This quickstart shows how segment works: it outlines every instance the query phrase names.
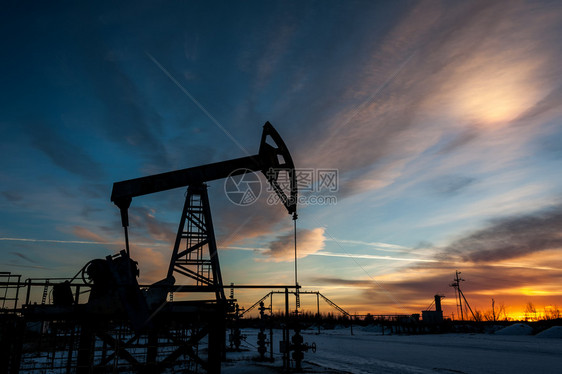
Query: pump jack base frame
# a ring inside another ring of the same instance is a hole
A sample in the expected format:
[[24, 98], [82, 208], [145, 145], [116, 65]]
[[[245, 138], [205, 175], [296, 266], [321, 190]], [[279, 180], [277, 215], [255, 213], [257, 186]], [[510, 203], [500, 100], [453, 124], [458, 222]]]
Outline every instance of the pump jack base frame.
[[[151, 329], [133, 330], [125, 313], [102, 314], [88, 312], [87, 305], [81, 305], [65, 307], [49, 305], [27, 305], [22, 309], [23, 321], [20, 326], [22, 336], [29, 335], [24, 326], [34, 322], [41, 322], [43, 326], [48, 326], [48, 332], [42, 335], [49, 348], [45, 347], [47, 358], [52, 361], [51, 368], [61, 372], [90, 373], [121, 372], [160, 373], [167, 369], [178, 370], [188, 373], [193, 372], [220, 373], [222, 360], [224, 356], [224, 340], [226, 329], [226, 306], [212, 301], [175, 301], [164, 304], [151, 318]], [[11, 372], [32, 372], [31, 367], [26, 367], [26, 346], [21, 344], [19, 355], [23, 358], [13, 365]]]

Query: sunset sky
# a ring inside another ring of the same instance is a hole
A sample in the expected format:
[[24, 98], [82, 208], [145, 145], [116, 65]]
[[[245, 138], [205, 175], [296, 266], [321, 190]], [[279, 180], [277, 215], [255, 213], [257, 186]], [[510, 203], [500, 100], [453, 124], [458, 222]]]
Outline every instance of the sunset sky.
[[[503, 303], [512, 315], [520, 314], [529, 301], [540, 311], [562, 302], [562, 3], [553, 1], [399, 1], [187, 2], [73, 3], [66, 4], [7, 2], [1, 6], [0, 113], [0, 269], [28, 277], [72, 277], [88, 260], [105, 257], [124, 248], [118, 209], [109, 201], [113, 182], [256, 154], [264, 122], [270, 121], [285, 140], [297, 168], [338, 170], [337, 191], [319, 191], [336, 197], [336, 204], [301, 204], [298, 218], [299, 281], [306, 290], [318, 290], [351, 313], [418, 313], [430, 304], [435, 293], [443, 294], [445, 314], [456, 313], [452, 281], [456, 270], [462, 271], [462, 288], [473, 309], [485, 310]], [[224, 282], [240, 284], [293, 284], [293, 221], [281, 205], [268, 205], [265, 189], [256, 203], [242, 207], [231, 204], [220, 180], [208, 184]], [[186, 189], [179, 189], [134, 199], [131, 208], [131, 256], [139, 263], [143, 284], [165, 278]], [[237, 292], [241, 304], [248, 307], [268, 290]]]

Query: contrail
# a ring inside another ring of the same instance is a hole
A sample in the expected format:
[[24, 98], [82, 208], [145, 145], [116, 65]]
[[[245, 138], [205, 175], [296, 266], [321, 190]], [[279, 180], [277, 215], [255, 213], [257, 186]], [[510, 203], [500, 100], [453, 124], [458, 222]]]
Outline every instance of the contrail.
[[[422, 262], [440, 262], [436, 260], [414, 258], [410, 258], [387, 256], [381, 256], [366, 254], [350, 254], [336, 253], [325, 251], [318, 251], [320, 252], [310, 253], [308, 255], [320, 256], [335, 257], [340, 257], [349, 258], [350, 256], [354, 258], [371, 259], [397, 261]], [[226, 249], [248, 251], [268, 251], [268, 248], [258, 247], [247, 247], [229, 246], [225, 246], [220, 249]]]
[[230, 249], [234, 250], [253, 251], [266, 251], [270, 250], [268, 248], [256, 247], [246, 247], [230, 246], [226, 246], [224, 247], [220, 247], [220, 249]]
[[[49, 243], [72, 244], [100, 245], [122, 245], [122, 242], [105, 242], [87, 241], [65, 240], [38, 239], [30, 238], [0, 238], [0, 241], [14, 241], [36, 243]], [[138, 246], [153, 247], [167, 247], [171, 244], [156, 243], [134, 243]]]
[[235, 143], [245, 154], [250, 155], [246, 148], [238, 142], [230, 132], [223, 126], [219, 122], [212, 114], [208, 112], [204, 106], [194, 97], [158, 62], [150, 53], [145, 51], [147, 55], [168, 78], [189, 98], [205, 115]]
[[56, 243], [79, 244], [88, 244], [101, 245], [105, 245], [122, 244], [119, 242], [105, 242], [83, 241], [61, 240], [40, 239], [28, 238], [0, 238], [0, 241], [12, 241], [33, 242]]
[[423, 262], [438, 262], [440, 261], [434, 260], [414, 258], [406, 258], [387, 256], [381, 256], [365, 254], [345, 254], [322, 251], [319, 252], [309, 254], [312, 255], [318, 256], [339, 257], [348, 257], [368, 259], [377, 259], [395, 261], [400, 261]]

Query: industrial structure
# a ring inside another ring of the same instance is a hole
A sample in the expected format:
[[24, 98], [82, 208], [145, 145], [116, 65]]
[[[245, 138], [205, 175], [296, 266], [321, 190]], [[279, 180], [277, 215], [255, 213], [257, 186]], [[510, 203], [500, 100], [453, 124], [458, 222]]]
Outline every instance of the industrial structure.
[[[442, 295], [434, 295], [434, 300], [426, 310], [422, 311], [422, 319], [425, 324], [438, 324], [443, 322], [443, 313], [441, 305], [441, 299], [445, 297]], [[436, 310], [430, 310], [434, 306]]]
[[[297, 186], [294, 164], [288, 149], [278, 133], [268, 121], [264, 126], [258, 153], [254, 155], [115, 183], [110, 200], [119, 208], [124, 232], [125, 248], [115, 255], [89, 261], [74, 277], [67, 279], [29, 279], [24, 282], [17, 276], [7, 273], [0, 273], [0, 285], [4, 294], [0, 324], [0, 351], [5, 373], [48, 371], [71, 373], [116, 372], [138, 372], [153, 373], [170, 371], [219, 373], [225, 354], [226, 323], [238, 314], [236, 300], [225, 296], [206, 182], [252, 172], [262, 172], [293, 220], [297, 219]], [[134, 198], [181, 187], [188, 188], [168, 268], [164, 270], [162, 280], [150, 285], [138, 285], [137, 278], [139, 271], [129, 241], [128, 229], [129, 223], [128, 210]], [[303, 351], [308, 349], [298, 332], [298, 326], [293, 326], [296, 332], [291, 339], [287, 322], [280, 346], [284, 347], [284, 367], [289, 370], [292, 355], [299, 369]], [[274, 286], [231, 285], [226, 288], [279, 288], [285, 291], [286, 317], [289, 318], [288, 301], [289, 289], [298, 299], [299, 284]], [[290, 183], [288, 189], [284, 189], [277, 180], [283, 172]], [[31, 303], [31, 296], [42, 289], [41, 303]], [[189, 300], [174, 300], [174, 294], [190, 294]], [[19, 306], [20, 288], [25, 294], [25, 301]], [[39, 339], [31, 346], [26, 342], [33, 341], [33, 336]], [[10, 302], [10, 308], [5, 308], [5, 302]]]

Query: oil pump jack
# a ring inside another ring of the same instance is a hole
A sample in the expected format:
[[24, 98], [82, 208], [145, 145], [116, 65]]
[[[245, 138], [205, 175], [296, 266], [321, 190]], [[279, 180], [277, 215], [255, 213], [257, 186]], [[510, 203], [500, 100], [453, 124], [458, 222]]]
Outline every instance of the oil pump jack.
[[[111, 197], [111, 201], [120, 209], [121, 220], [125, 236], [126, 256], [130, 256], [128, 232], [129, 221], [128, 211], [132, 198], [182, 187], [188, 187], [184, 206], [166, 278], [156, 284], [155, 290], [170, 287], [167, 291], [171, 291], [175, 282], [174, 273], [178, 273], [195, 281], [197, 289], [188, 288], [195, 291], [215, 291], [216, 301], [223, 302], [225, 298], [207, 190], [206, 182], [258, 171], [262, 172], [293, 219], [297, 219], [296, 207], [297, 187], [293, 161], [287, 147], [279, 134], [270, 123], [264, 125], [258, 154], [241, 158], [144, 177], [114, 183]], [[281, 172], [288, 173], [290, 184], [289, 191], [284, 191], [277, 181]], [[209, 259], [202, 259], [204, 246], [208, 248]], [[156, 304], [158, 300], [148, 299], [149, 304]], [[186, 247], [181, 247], [183, 241]]]
[[[297, 183], [292, 158], [282, 138], [270, 123], [266, 122], [263, 129], [259, 150], [255, 155], [113, 183], [111, 201], [119, 208], [125, 239], [125, 249], [116, 255], [91, 261], [83, 268], [83, 278], [92, 283], [87, 312], [91, 313], [120, 314], [126, 316], [134, 330], [139, 334], [148, 333], [147, 341], [158, 341], [158, 334], [169, 327], [169, 322], [181, 316], [182, 322], [176, 321], [176, 326], [186, 323], [195, 333], [172, 354], [159, 362], [154, 346], [146, 352], [150, 372], [158, 372], [169, 366], [172, 360], [181, 354], [188, 354], [208, 372], [220, 372], [220, 362], [224, 338], [225, 319], [228, 307], [224, 292], [207, 190], [206, 182], [252, 172], [262, 172], [292, 218], [296, 220]], [[131, 259], [128, 231], [129, 223], [128, 211], [133, 198], [173, 189], [187, 186], [186, 197], [166, 277], [144, 290], [140, 289], [136, 279], [138, 272], [137, 263]], [[166, 302], [168, 294], [173, 291], [214, 293], [214, 300], [199, 300]], [[206, 360], [198, 356], [191, 347], [208, 335], [208, 356]], [[90, 341], [95, 333], [86, 329], [82, 333], [80, 345], [88, 346], [82, 340]], [[288, 173], [289, 188], [283, 188], [279, 182], [280, 173]], [[86, 366], [92, 363], [88, 355], [79, 353], [78, 362]], [[177, 285], [174, 275], [180, 275], [191, 283]], [[199, 325], [193, 330], [191, 320], [198, 321]], [[146, 367], [137, 365], [137, 369], [147, 371]]]

